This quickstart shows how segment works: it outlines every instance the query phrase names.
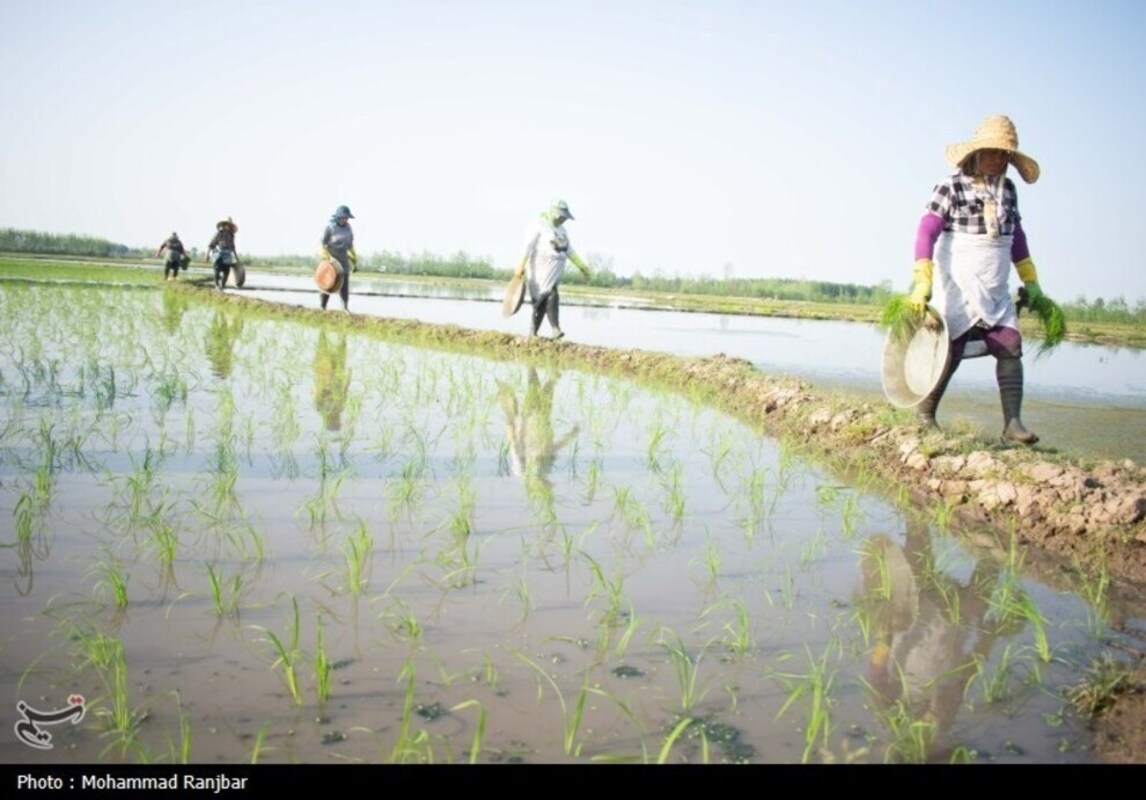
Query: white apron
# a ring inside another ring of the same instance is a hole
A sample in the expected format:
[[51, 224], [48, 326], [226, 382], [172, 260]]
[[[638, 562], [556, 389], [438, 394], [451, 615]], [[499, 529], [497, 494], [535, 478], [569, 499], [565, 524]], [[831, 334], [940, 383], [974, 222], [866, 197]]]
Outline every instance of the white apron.
[[565, 270], [570, 246], [568, 236], [563, 226], [554, 226], [544, 219], [540, 218], [532, 223], [527, 234], [525, 251], [527, 260], [526, 277], [531, 299], [535, 303], [548, 294], [558, 285]]
[[981, 322], [987, 327], [1003, 326], [1018, 329], [1018, 319], [1008, 282], [1011, 265], [1012, 235], [993, 236], [945, 231], [938, 238], [935, 253], [935, 276], [932, 304], [944, 315], [951, 340], [956, 339]]

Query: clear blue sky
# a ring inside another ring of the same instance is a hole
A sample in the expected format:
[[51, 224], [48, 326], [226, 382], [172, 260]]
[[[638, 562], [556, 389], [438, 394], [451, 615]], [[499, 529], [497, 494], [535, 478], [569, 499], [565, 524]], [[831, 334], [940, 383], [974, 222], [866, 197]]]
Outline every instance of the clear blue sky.
[[240, 253], [312, 253], [333, 207], [344, 202], [353, 209], [359, 250], [469, 254], [512, 267], [527, 223], [554, 197], [565, 197], [577, 218], [567, 227], [581, 253], [610, 258], [617, 273], [795, 277], [908, 287], [915, 227], [934, 184], [947, 173], [943, 146], [968, 138], [986, 114], [1008, 113], [1017, 123], [1022, 148], [1043, 166], [1037, 185], [1018, 183], [1021, 210], [1044, 288], [1053, 298], [1146, 298], [1137, 213], [1146, 179], [1146, 3], [1091, 0], [935, 3], [893, 0], [481, 2], [72, 0], [0, 1], [0, 226], [100, 236], [132, 245], [156, 246], [172, 229], [202, 248], [223, 216], [236, 218]]

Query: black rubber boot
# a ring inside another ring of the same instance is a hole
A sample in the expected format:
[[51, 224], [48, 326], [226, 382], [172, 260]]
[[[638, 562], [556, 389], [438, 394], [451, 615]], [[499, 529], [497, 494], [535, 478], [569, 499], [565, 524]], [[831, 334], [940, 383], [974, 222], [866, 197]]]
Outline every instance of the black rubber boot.
[[1002, 436], [1005, 439], [1025, 444], [1034, 444], [1039, 440], [1037, 435], [1025, 429], [1021, 421], [1021, 408], [1023, 396], [1023, 366], [1020, 358], [1008, 357], [997, 358], [996, 371], [1005, 425]]
[[548, 300], [548, 295], [545, 298], [533, 304], [532, 308], [531, 331], [530, 336], [537, 336], [542, 321], [545, 317]]
[[559, 295], [556, 286], [547, 299], [545, 305], [545, 312], [553, 333], [553, 338], [559, 339], [564, 336], [559, 324]]
[[960, 361], [952, 358], [940, 378], [937, 384], [930, 394], [916, 406], [916, 416], [921, 426], [928, 429], [938, 429], [938, 424], [936, 420], [936, 414], [937, 408]]

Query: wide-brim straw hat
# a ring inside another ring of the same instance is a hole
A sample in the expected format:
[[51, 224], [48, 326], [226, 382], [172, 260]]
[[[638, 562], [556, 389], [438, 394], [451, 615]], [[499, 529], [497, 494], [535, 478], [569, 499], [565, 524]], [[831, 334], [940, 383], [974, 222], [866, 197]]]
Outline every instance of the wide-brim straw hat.
[[994, 115], [988, 117], [980, 124], [971, 140], [947, 146], [945, 153], [947, 161], [954, 167], [962, 167], [965, 161], [977, 151], [987, 149], [1001, 150], [1010, 153], [1010, 161], [1016, 168], [1023, 180], [1030, 185], [1036, 182], [1040, 174], [1038, 162], [1018, 149], [1019, 142], [1015, 125], [1009, 117], [1002, 115]]
[[217, 224], [217, 229], [228, 227], [232, 229], [233, 231], [237, 231], [237, 225], [233, 221], [232, 217], [228, 217], [227, 219], [219, 221]]

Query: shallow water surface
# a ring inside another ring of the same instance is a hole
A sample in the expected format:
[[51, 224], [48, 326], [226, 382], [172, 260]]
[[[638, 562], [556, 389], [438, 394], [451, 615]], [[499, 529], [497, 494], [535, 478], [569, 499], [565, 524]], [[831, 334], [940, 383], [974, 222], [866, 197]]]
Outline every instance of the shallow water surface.
[[[570, 341], [601, 346], [645, 349], [687, 356], [710, 356], [720, 353], [748, 360], [768, 374], [800, 376], [824, 390], [842, 389], [884, 404], [879, 374], [884, 335], [872, 324], [575, 305], [565, 300], [562, 309], [562, 326]], [[1048, 355], [1037, 357], [1037, 342], [1027, 344], [1025, 421], [1043, 437], [1043, 446], [1074, 454], [1146, 462], [1146, 396], [1146, 356], [1138, 349], [1065, 342]], [[509, 320], [500, 317], [500, 298], [470, 294], [468, 299], [453, 297], [380, 296], [365, 287], [351, 298], [355, 313], [452, 324], [475, 329], [525, 334], [528, 326], [527, 307]], [[992, 358], [966, 360], [953, 380], [939, 412], [942, 424], [967, 424], [992, 436], [1003, 427]], [[317, 294], [303, 277], [269, 276], [267, 280], [255, 279], [246, 295], [275, 302], [317, 306]], [[421, 290], [417, 285], [400, 285], [396, 291], [408, 294]]]
[[964, 547], [942, 532], [943, 517], [920, 518], [870, 486], [846, 485], [776, 442], [708, 409], [616, 379], [421, 351], [290, 322], [255, 320], [180, 295], [0, 286], [6, 340], [0, 376], [0, 614], [5, 620], [0, 656], [3, 702], [57, 707], [81, 693], [89, 709], [83, 725], [52, 728], [54, 751], [35, 750], [9, 736], [0, 741], [0, 757], [10, 763], [118, 761], [271, 762], [916, 761], [1088, 762], [1086, 727], [1062, 692], [1080, 682], [1128, 611], [1109, 608], [1102, 587], [1048, 585], [1007, 542]]

